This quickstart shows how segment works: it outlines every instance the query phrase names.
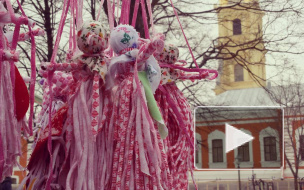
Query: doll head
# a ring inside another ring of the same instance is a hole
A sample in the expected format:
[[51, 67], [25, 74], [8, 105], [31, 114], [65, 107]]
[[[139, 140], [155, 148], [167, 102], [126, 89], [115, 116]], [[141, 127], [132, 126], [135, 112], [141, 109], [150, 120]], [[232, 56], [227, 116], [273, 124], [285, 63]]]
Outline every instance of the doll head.
[[78, 48], [83, 52], [86, 54], [98, 54], [102, 52], [107, 48], [108, 42], [108, 36], [102, 24], [96, 21], [92, 21], [88, 22], [84, 22], [84, 23], [80, 29], [77, 34], [77, 40]]
[[128, 48], [138, 48], [138, 41], [139, 37], [137, 32], [132, 26], [128, 25], [120, 25], [116, 27], [111, 31], [110, 40], [110, 44], [112, 48], [116, 54], [121, 54], [121, 51]]
[[159, 53], [156, 52], [154, 55], [157, 60], [161, 63], [166, 64], [174, 64], [178, 59], [179, 55], [179, 51], [177, 47], [171, 44], [165, 43], [165, 45], [163, 51]]

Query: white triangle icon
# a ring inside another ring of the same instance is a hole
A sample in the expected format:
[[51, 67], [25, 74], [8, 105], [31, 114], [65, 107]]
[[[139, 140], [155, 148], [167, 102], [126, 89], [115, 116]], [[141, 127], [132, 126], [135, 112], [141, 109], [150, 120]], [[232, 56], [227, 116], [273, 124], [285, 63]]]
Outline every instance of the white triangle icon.
[[227, 123], [225, 124], [226, 148], [226, 153], [227, 153], [232, 150], [254, 139], [254, 137], [243, 132], [232, 126]]

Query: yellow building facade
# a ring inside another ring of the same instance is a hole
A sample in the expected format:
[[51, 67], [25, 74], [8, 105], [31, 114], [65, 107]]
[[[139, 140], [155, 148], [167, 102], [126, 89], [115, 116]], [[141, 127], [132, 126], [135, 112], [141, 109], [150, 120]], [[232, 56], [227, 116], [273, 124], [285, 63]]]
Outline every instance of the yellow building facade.
[[[220, 77], [219, 77], [215, 91], [217, 95], [228, 90], [251, 88], [266, 86], [265, 56], [266, 52], [264, 47], [263, 36], [263, 32], [262, 28], [264, 12], [259, 9], [259, 0], [221, 0], [219, 5], [216, 5], [218, 18], [219, 38], [217, 47], [221, 54], [222, 59], [219, 64]], [[236, 7], [235, 2], [240, 2]]]

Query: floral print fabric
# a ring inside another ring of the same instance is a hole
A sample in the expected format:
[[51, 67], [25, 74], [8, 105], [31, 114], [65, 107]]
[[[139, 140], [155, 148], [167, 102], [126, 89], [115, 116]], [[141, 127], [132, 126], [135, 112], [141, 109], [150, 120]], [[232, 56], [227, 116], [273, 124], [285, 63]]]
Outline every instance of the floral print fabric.
[[163, 85], [168, 83], [175, 82], [181, 75], [181, 71], [179, 70], [174, 69], [170, 68], [161, 68], [161, 80], [160, 84]]
[[179, 56], [179, 51], [177, 47], [171, 44], [165, 44], [163, 51], [160, 53], [156, 53], [154, 54], [156, 59], [161, 63], [170, 64], [174, 64], [177, 60]]
[[81, 29], [78, 31], [77, 36], [78, 37], [77, 41], [79, 49], [86, 54], [92, 55], [93, 54], [99, 54], [104, 50], [107, 48], [108, 36], [106, 32], [100, 23], [95, 21], [91, 21], [93, 22], [85, 22]]

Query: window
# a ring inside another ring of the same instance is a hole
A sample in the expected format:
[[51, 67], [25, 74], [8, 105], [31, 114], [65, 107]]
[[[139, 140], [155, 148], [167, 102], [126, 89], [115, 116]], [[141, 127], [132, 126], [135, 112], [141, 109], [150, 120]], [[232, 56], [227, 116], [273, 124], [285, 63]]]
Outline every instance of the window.
[[304, 160], [304, 135], [300, 135], [300, 144], [299, 149], [300, 159], [303, 160]]
[[249, 152], [249, 144], [248, 142], [243, 145], [238, 147], [238, 159], [239, 157], [241, 162], [246, 162], [250, 161]]
[[208, 145], [208, 151], [205, 152], [208, 154], [208, 164], [209, 168], [227, 168], [227, 156], [225, 152], [225, 134], [223, 131], [215, 130], [214, 131], [208, 134], [208, 141], [207, 139]]
[[[237, 150], [234, 151], [234, 164], [235, 168], [237, 168], [239, 163], [240, 168], [250, 168], [254, 167], [253, 154], [253, 148], [252, 141], [246, 143], [241, 146], [238, 147]], [[249, 135], [252, 135], [251, 131], [247, 130], [248, 129], [241, 128], [240, 130], [245, 133]]]
[[237, 64], [234, 66], [234, 72], [235, 82], [242, 81], [244, 81], [244, 77], [243, 68], [241, 65]]
[[259, 132], [260, 151], [261, 157], [260, 156], [261, 162], [261, 166], [264, 167], [280, 167], [281, 165], [281, 158], [282, 150], [279, 145], [282, 145], [282, 138], [279, 138], [279, 132], [275, 129], [269, 126]]
[[11, 177], [11, 180], [12, 184], [18, 184], [17, 181], [17, 179], [13, 177]]
[[240, 19], [236, 19], [234, 20], [233, 21], [233, 35], [238, 35], [242, 34], [241, 21]]
[[213, 162], [223, 162], [223, 143], [222, 139], [215, 139], [213, 140], [212, 141], [212, 154]]
[[277, 160], [276, 145], [276, 138], [271, 136], [269, 137], [264, 137], [264, 151], [265, 161], [275, 161]]

